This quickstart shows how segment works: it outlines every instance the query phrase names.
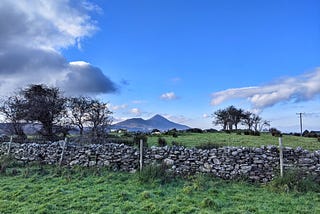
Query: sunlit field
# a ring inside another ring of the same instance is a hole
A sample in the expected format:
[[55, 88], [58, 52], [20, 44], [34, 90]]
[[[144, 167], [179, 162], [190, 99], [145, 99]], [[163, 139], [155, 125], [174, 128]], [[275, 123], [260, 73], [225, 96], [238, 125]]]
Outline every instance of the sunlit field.
[[243, 181], [226, 181], [202, 175], [185, 178], [177, 178], [164, 182], [156, 179], [147, 181], [140, 179], [139, 173], [135, 174], [113, 172], [103, 169], [87, 169], [78, 168], [74, 170], [44, 166], [34, 166], [21, 168], [8, 168], [6, 173], [0, 175], [0, 213], [320, 213], [320, 194], [313, 191], [301, 192], [284, 188], [279, 188], [271, 183], [266, 185], [254, 184], [249, 184]]
[[[148, 145], [157, 145], [158, 139], [160, 137], [164, 138], [169, 145], [172, 145], [172, 142], [176, 142], [183, 145], [187, 147], [194, 147], [203, 144], [211, 143], [220, 146], [258, 147], [270, 145], [279, 146], [279, 138], [275, 137], [268, 133], [263, 133], [259, 136], [243, 135], [239, 135], [235, 133], [230, 134], [221, 132], [215, 133], [186, 133], [178, 134], [178, 137], [174, 137], [166, 135], [156, 136], [152, 136], [148, 137]], [[295, 148], [300, 147], [304, 149], [311, 150], [320, 150], [320, 143], [317, 138], [310, 138], [302, 137], [287, 135], [283, 135], [282, 140], [283, 146]]]

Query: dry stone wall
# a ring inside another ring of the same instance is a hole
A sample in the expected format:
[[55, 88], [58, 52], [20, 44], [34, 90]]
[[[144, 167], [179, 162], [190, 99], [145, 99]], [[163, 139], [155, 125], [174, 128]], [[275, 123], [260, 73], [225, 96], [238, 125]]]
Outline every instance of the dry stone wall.
[[[242, 177], [246, 177], [253, 181], [266, 182], [270, 181], [273, 177], [279, 173], [279, 149], [274, 146], [265, 146], [258, 148], [234, 147], [224, 147], [208, 150], [184, 148], [185, 147], [157, 147], [145, 148], [143, 152], [143, 159], [144, 165], [155, 163], [163, 163], [167, 165], [170, 170], [177, 174], [186, 175], [198, 173], [209, 173], [225, 179], [232, 179]], [[32, 162], [36, 161], [48, 164], [61, 164], [71, 166], [79, 165], [82, 166], [103, 166], [108, 167], [114, 170], [134, 172], [139, 169], [139, 149], [121, 144], [94, 144], [81, 146], [73, 143], [66, 143], [62, 141], [44, 144], [28, 143], [23, 144], [11, 143], [2, 143], [0, 146], [0, 156], [7, 154], [10, 149], [10, 154], [17, 160], [25, 162]], [[310, 173], [320, 176], [320, 151], [311, 152], [300, 148], [294, 149], [288, 148], [284, 148], [283, 153], [285, 170], [289, 168], [298, 168]]]

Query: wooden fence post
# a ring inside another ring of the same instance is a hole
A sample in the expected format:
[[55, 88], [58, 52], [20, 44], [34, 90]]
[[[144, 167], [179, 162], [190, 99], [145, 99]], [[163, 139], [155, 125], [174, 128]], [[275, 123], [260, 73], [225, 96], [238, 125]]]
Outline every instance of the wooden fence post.
[[60, 159], [59, 164], [59, 168], [62, 164], [63, 158], [66, 144], [67, 140], [67, 138], [65, 138], [64, 142], [63, 140], [63, 145]]
[[143, 139], [140, 139], [140, 173], [142, 171], [143, 167]]
[[7, 155], [10, 155], [11, 146], [13, 139], [13, 138], [11, 135], [8, 147]]
[[279, 140], [279, 154], [280, 158], [279, 156], [280, 160], [280, 176], [283, 177], [283, 149], [282, 142], [282, 138], [280, 135]]

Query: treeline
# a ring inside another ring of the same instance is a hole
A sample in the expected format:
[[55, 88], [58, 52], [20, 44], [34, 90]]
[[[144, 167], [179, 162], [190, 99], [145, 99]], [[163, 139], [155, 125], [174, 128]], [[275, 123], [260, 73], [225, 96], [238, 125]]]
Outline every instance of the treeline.
[[214, 120], [213, 123], [216, 125], [221, 125], [223, 130], [227, 130], [231, 131], [234, 130], [238, 130], [239, 123], [240, 124], [246, 126], [249, 132], [250, 131], [260, 132], [262, 131], [264, 127], [266, 127], [270, 126], [270, 125], [269, 121], [265, 120], [264, 120], [258, 115], [249, 111], [246, 111], [240, 108], [238, 109], [232, 105], [224, 109], [220, 109], [214, 112], [213, 116]]
[[106, 129], [111, 123], [111, 111], [109, 111], [107, 104], [99, 100], [88, 97], [81, 96], [77, 97], [64, 97], [59, 88], [53, 87], [49, 87], [45, 85], [31, 85], [28, 87], [18, 91], [12, 96], [10, 96], [1, 100], [0, 108], [0, 112], [4, 118], [7, 124], [6, 130], [8, 134], [17, 136], [21, 140], [25, 140], [27, 137], [25, 130], [26, 126], [33, 126], [37, 133], [46, 140], [52, 141], [64, 138], [73, 129], [79, 131], [80, 136], [87, 135], [91, 139], [96, 141], [105, 137], [106, 133]]

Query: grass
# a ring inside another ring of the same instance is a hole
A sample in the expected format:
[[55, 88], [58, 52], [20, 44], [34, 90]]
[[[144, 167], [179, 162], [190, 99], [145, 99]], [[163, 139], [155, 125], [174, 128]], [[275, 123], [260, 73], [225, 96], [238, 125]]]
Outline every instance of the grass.
[[[164, 135], [158, 136], [152, 136], [148, 137], [148, 145], [157, 145], [158, 139], [159, 137], [164, 138], [169, 145], [172, 145], [173, 140], [174, 141], [187, 147], [194, 147], [202, 144], [206, 144], [210, 143], [221, 146], [229, 146], [252, 147], [258, 147], [262, 146], [273, 145], [278, 146], [279, 142], [278, 137], [274, 137], [270, 134], [262, 133], [261, 136], [239, 135], [235, 133], [228, 134], [226, 133], [221, 132], [217, 133], [184, 133], [175, 138], [171, 136]], [[283, 135], [283, 146], [295, 148], [300, 147], [312, 151], [316, 150], [320, 150], [320, 142], [318, 142], [317, 138], [310, 138], [293, 136], [287, 135]]]
[[4, 174], [0, 175], [0, 213], [320, 213], [320, 194], [311, 191], [304, 193], [293, 191], [287, 192], [275, 191], [267, 186], [249, 184], [244, 182], [226, 181], [201, 175], [184, 179], [175, 179], [165, 183], [156, 181], [148, 182], [142, 182], [138, 174], [113, 172], [103, 169], [89, 169], [85, 168], [69, 169], [61, 169], [50, 166], [34, 166], [23, 168], [15, 168], [19, 173], [13, 177], [11, 168]]

